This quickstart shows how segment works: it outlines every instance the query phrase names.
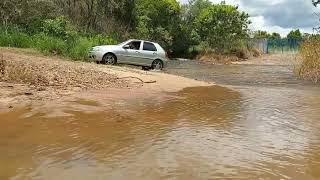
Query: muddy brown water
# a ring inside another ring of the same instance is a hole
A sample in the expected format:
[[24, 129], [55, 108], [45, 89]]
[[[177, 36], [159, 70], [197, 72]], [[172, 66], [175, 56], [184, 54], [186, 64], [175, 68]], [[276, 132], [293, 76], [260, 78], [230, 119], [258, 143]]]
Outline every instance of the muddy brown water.
[[[0, 179], [146, 179], [320, 179], [320, 91], [318, 87], [310, 85], [301, 86], [301, 82], [277, 74], [278, 78], [274, 78], [285, 85], [271, 86], [272, 78], [261, 79], [261, 83], [247, 85], [250, 80], [249, 75], [245, 81], [239, 82], [235, 79], [231, 82], [221, 78], [217, 81], [226, 82], [228, 87], [219, 86], [187, 88], [180, 92], [169, 94], [171, 98], [153, 101], [143, 99], [128, 103], [118, 103], [107, 110], [83, 111], [78, 109], [100, 107], [99, 103], [86, 100], [74, 101], [83, 108], [64, 110], [70, 116], [60, 117], [47, 116], [43, 113], [30, 113], [31, 107], [16, 109], [10, 112], [0, 114]], [[178, 70], [173, 64], [168, 70], [185, 76], [202, 79], [203, 71], [195, 69], [188, 74], [185, 69]], [[264, 72], [277, 71], [276, 66]], [[251, 71], [247, 70], [247, 74], [257, 70], [255, 66]], [[234, 68], [229, 66], [225, 68]]]

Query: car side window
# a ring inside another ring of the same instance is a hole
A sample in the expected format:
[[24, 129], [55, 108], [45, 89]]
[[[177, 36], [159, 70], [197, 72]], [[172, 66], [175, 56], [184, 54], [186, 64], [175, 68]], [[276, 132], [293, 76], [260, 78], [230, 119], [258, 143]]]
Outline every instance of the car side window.
[[128, 44], [130, 48], [128, 49], [136, 50], [140, 50], [141, 42], [142, 41], [133, 41], [129, 43]]
[[145, 42], [144, 42], [143, 46], [143, 50], [148, 51], [157, 51], [157, 49], [153, 43]]

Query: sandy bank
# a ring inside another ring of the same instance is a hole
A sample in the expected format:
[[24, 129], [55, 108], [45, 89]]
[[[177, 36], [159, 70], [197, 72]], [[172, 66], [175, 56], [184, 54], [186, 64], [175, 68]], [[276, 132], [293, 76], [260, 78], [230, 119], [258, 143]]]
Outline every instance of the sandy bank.
[[136, 69], [126, 67], [99, 65], [93, 63], [77, 62], [71, 61], [57, 57], [52, 57], [44, 56], [31, 50], [6, 48], [0, 48], [0, 66], [2, 63], [2, 70], [0, 72], [0, 111], [7, 110], [21, 106], [55, 106], [61, 104], [66, 101], [70, 102], [79, 99], [85, 99], [89, 101], [103, 100], [104, 101], [120, 99], [135, 99], [156, 96], [164, 92], [175, 92], [187, 87], [202, 86], [206, 86], [213, 85], [208, 83], [168, 74], [160, 72], [148, 72]]

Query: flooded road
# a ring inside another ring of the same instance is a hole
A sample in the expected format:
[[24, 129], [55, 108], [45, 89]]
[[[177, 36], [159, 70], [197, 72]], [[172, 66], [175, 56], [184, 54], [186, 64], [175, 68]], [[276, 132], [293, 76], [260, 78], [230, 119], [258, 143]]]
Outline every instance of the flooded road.
[[293, 72], [294, 68], [294, 65], [260, 65], [250, 64], [246, 65], [242, 64], [220, 65], [213, 65], [200, 63], [196, 61], [171, 61], [168, 68], [166, 70], [167, 73], [179, 75], [195, 79], [207, 81], [211, 81], [215, 82], [220, 85], [245, 86], [252, 86], [259, 87], [263, 86], [278, 87], [296, 87], [300, 88], [306, 85], [311, 86], [313, 85], [309, 82], [300, 80], [296, 78]]
[[[291, 77], [285, 67], [260, 67], [265, 69], [256, 75], [260, 68], [244, 66], [245, 70], [241, 78], [234, 72], [241, 67], [225, 66], [225, 70], [221, 70], [222, 66], [215, 71], [208, 68], [204, 71], [196, 68], [192, 71], [182, 67], [180, 63], [168, 69], [168, 72], [203, 80], [215, 81], [228, 87], [217, 86], [188, 88], [176, 93], [167, 93], [171, 97], [164, 100], [151, 101], [146, 99], [128, 103], [118, 103], [107, 110], [88, 112], [76, 110], [64, 110], [69, 116], [62, 117], [48, 117], [43, 113], [30, 114], [31, 108], [26, 108], [0, 114], [0, 179], [145, 179], [320, 179], [320, 89]], [[99, 106], [97, 102], [81, 100], [74, 102], [84, 109]], [[252, 82], [252, 77], [258, 77], [258, 81]], [[278, 69], [283, 69], [278, 73], [274, 72]], [[279, 83], [272, 87], [273, 82]], [[275, 75], [268, 76], [269, 72]], [[189, 67], [189, 63], [183, 67]]]

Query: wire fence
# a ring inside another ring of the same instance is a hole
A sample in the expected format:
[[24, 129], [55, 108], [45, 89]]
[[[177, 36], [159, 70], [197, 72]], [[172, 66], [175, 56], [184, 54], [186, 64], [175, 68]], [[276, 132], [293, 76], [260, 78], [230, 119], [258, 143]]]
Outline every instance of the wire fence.
[[302, 40], [294, 39], [281, 39], [277, 40], [268, 40], [268, 48], [267, 53], [298, 53], [300, 48], [301, 43], [302, 45]]
[[295, 39], [291, 39], [285, 38], [283, 39], [277, 39], [273, 40], [269, 39], [254, 39], [250, 40], [249, 46], [257, 49], [264, 53], [269, 54], [281, 53], [284, 54], [293, 54], [298, 53], [303, 40]]

